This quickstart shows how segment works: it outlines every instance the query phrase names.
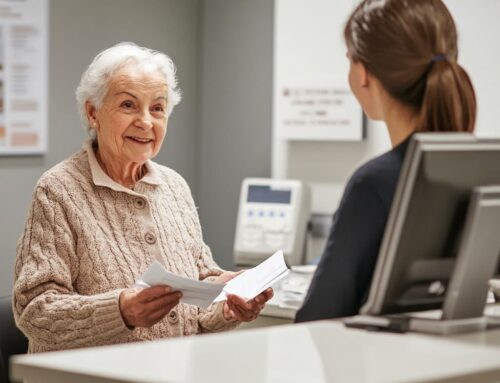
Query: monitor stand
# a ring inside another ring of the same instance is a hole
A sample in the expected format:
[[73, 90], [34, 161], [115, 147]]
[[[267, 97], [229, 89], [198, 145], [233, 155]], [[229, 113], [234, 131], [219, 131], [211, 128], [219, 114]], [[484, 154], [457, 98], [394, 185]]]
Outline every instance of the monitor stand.
[[411, 331], [443, 335], [482, 331], [491, 326], [497, 327], [500, 323], [499, 319], [485, 317], [483, 313], [488, 291], [488, 281], [492, 276], [497, 266], [500, 252], [500, 234], [498, 230], [500, 222], [500, 186], [486, 186], [474, 188], [469, 205], [459, 252], [453, 274], [448, 287], [441, 315], [435, 318], [426, 318], [419, 315], [404, 315], [379, 317], [362, 315], [346, 319], [345, 324], [350, 327], [364, 327], [370, 329], [402, 332]]
[[443, 319], [437, 320], [421, 318], [410, 318], [409, 321], [408, 331], [431, 334], [442, 335], [449, 335], [465, 333], [485, 331], [488, 327], [488, 319], [484, 316], [464, 319], [453, 319], [445, 320]]
[[488, 317], [484, 316], [473, 318], [444, 320], [436, 318], [427, 318], [419, 316], [423, 313], [418, 313], [419, 315], [412, 316], [411, 314], [388, 316], [382, 316], [360, 315], [344, 319], [345, 327], [360, 328], [370, 331], [383, 331], [400, 333], [413, 332], [445, 336], [450, 335], [484, 331], [488, 329], [500, 328], [500, 317]]

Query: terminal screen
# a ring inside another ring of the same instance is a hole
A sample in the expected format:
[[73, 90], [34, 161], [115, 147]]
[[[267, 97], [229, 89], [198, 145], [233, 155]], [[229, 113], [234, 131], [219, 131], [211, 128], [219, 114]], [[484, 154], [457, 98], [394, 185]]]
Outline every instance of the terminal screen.
[[269, 186], [263, 185], [249, 185], [248, 191], [247, 202], [260, 203], [289, 204], [291, 199], [291, 190], [285, 190], [273, 189]]

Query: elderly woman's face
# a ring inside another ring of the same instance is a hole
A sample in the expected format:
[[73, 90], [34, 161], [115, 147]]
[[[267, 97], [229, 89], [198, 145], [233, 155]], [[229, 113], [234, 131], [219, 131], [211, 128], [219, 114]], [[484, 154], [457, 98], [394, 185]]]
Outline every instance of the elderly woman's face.
[[111, 78], [108, 91], [100, 108], [89, 112], [90, 122], [94, 124], [97, 134], [99, 149], [105, 156], [123, 164], [131, 163], [143, 163], [154, 156], [159, 152], [166, 132], [168, 116], [166, 112], [167, 106], [167, 88], [163, 74], [158, 72], [146, 73], [133, 66], [122, 68]]

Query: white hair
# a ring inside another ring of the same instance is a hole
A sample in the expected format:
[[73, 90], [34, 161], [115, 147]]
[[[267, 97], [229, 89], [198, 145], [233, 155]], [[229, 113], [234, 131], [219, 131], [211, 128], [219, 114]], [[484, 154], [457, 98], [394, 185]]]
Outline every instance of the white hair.
[[137, 65], [146, 72], [151, 72], [158, 71], [164, 75], [167, 87], [167, 115], [170, 115], [175, 105], [179, 103], [181, 99], [181, 94], [177, 87], [177, 83], [175, 66], [172, 60], [164, 53], [140, 46], [130, 42], [122, 42], [102, 51], [96, 56], [83, 74], [76, 90], [76, 98], [81, 121], [84, 128], [94, 138], [95, 134], [88, 121], [86, 110], [86, 102], [90, 101], [96, 108], [100, 107], [109, 87], [110, 79], [116, 71], [129, 64], [133, 64]]

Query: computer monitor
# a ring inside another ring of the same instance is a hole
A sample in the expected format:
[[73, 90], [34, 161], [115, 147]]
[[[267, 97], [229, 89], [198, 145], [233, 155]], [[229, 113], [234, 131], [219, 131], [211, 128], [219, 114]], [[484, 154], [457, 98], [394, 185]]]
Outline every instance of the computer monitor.
[[487, 283], [497, 266], [500, 249], [500, 185], [500, 173], [500, 140], [480, 139], [465, 133], [427, 133], [415, 134], [409, 144], [379, 254], [368, 298], [361, 310], [362, 315], [380, 315], [443, 308], [443, 319], [471, 318], [482, 315], [487, 295]]

